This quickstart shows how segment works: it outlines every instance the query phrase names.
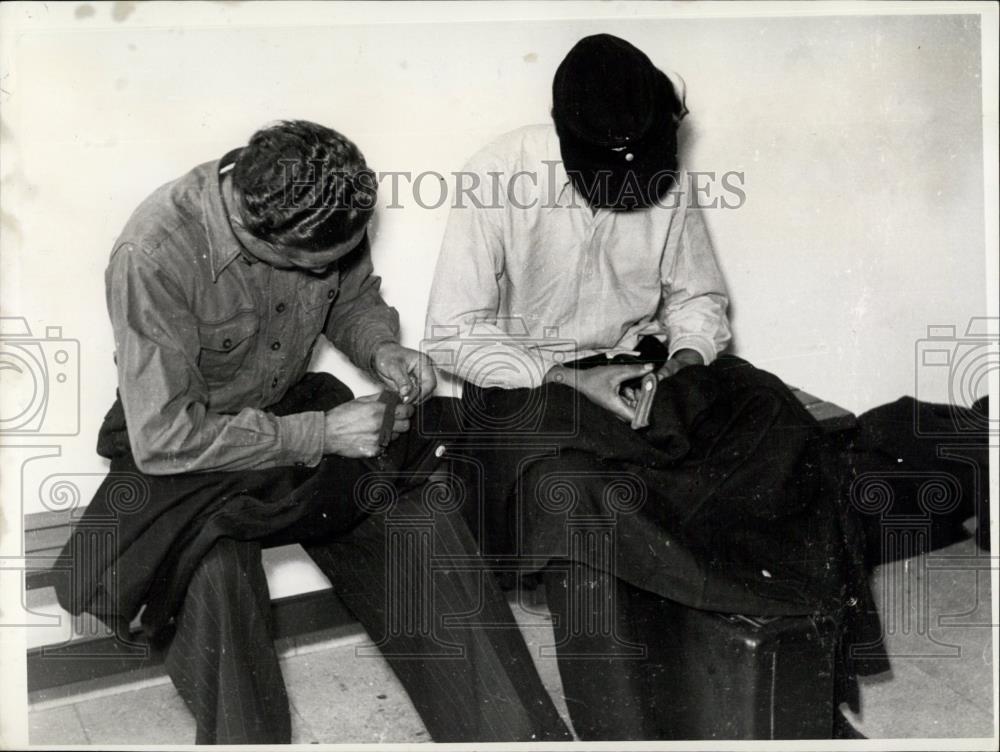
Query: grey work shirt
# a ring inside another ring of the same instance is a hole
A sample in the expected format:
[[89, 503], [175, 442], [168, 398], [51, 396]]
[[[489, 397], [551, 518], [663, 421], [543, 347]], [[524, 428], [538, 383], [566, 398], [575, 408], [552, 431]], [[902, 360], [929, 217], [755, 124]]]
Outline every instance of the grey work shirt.
[[384, 341], [398, 341], [398, 315], [379, 295], [380, 279], [374, 275], [367, 240], [323, 275], [274, 268], [249, 256], [233, 234], [221, 194], [222, 159], [201, 165], [153, 193], [134, 212], [114, 247], [106, 274], [107, 303], [114, 332], [120, 396], [124, 408], [132, 451], [138, 467], [149, 474], [251, 469], [298, 464], [314, 467], [323, 455], [324, 415], [319, 410], [280, 417], [267, 412], [305, 372], [320, 332], [360, 367], [369, 369], [375, 347]]

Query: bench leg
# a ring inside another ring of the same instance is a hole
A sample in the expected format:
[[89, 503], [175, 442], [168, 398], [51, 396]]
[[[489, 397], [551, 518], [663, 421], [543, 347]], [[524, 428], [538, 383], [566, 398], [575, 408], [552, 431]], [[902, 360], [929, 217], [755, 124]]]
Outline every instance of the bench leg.
[[165, 666], [179, 692], [194, 715], [197, 723], [196, 744], [285, 744], [292, 740], [288, 699], [272, 637], [270, 596], [261, 560], [261, 544], [223, 538], [218, 541], [200, 563], [190, 583], [183, 605], [175, 617], [176, 631], [166, 650]]

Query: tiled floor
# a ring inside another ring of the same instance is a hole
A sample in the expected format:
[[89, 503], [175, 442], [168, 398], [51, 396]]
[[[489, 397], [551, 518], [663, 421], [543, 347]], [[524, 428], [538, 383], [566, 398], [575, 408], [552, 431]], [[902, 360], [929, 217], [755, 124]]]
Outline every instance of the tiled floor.
[[[990, 559], [967, 540], [923, 557], [885, 565], [876, 571], [873, 584], [886, 622], [886, 640], [894, 661], [891, 673], [865, 679], [862, 686], [862, 714], [850, 717], [856, 727], [871, 738], [988, 737], [993, 735], [992, 634], [990, 623]], [[354, 654], [366, 638], [357, 632], [345, 630], [286, 642], [280, 646], [293, 712], [294, 743], [395, 742], [428, 741], [427, 734], [404, 692], [383, 661]], [[150, 673], [131, 685], [97, 684], [75, 688], [76, 694], [38, 698], [30, 717], [31, 744], [170, 744], [194, 742], [193, 721], [163, 673]], [[538, 657], [540, 646], [551, 642], [551, 631], [544, 617], [515, 608], [544, 681], [565, 718], [565, 707], [555, 661]]]
[[[408, 697], [383, 659], [357, 655], [357, 648], [368, 643], [365, 633], [350, 628], [328, 631], [281, 643], [279, 647], [292, 710], [293, 743], [404, 742], [431, 741]], [[31, 745], [80, 744], [189, 744], [194, 742], [193, 719], [161, 669], [147, 672], [128, 685], [116, 684], [114, 678], [85, 683], [35, 697], [28, 720]], [[541, 646], [553, 642], [547, 615], [539, 615], [533, 605], [531, 613], [511, 604], [544, 682], [564, 718], [568, 718], [555, 660], [539, 657]]]
[[988, 737], [993, 735], [994, 711], [993, 679], [997, 669], [993, 662], [993, 637], [997, 628], [991, 627], [990, 566], [997, 567], [997, 559], [980, 552], [970, 539], [918, 558], [889, 563], [876, 570], [872, 585], [880, 608], [887, 647], [892, 658], [892, 672], [862, 680], [862, 714], [850, 717], [858, 729], [872, 738], [961, 737]]

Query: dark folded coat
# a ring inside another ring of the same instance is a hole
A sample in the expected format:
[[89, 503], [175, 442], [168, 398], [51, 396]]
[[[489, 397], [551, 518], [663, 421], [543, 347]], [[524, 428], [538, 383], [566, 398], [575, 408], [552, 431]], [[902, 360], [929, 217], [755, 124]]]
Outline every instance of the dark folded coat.
[[[130, 448], [121, 402], [116, 401], [103, 422], [98, 441], [98, 453], [112, 460], [109, 472], [75, 526], [62, 554], [72, 565], [72, 576], [60, 580], [55, 588], [60, 605], [75, 615], [85, 610], [120, 629], [125, 627], [141, 610], [144, 632], [157, 638], [178, 609], [197, 565], [218, 539], [261, 540], [274, 544], [317, 541], [349, 531], [366, 513], [357, 502], [355, 489], [362, 477], [394, 468], [393, 481], [401, 486], [427, 475], [435, 460], [428, 441], [412, 433], [393, 443], [383, 460], [354, 460], [327, 454], [316, 468], [283, 467], [245, 472], [212, 472], [157, 476], [143, 474], [135, 465]], [[280, 416], [310, 410], [326, 410], [354, 398], [349, 389], [332, 375], [306, 374], [271, 411]], [[446, 400], [432, 399], [423, 406], [428, 416], [435, 414]]]
[[454, 421], [458, 428], [448, 451], [468, 487], [482, 490], [482, 507], [466, 506], [472, 528], [478, 532], [485, 553], [505, 567], [518, 558], [529, 570], [553, 556], [573, 556], [566, 531], [577, 520], [610, 521], [615, 533], [615, 574], [637, 586], [697, 608], [760, 615], [836, 612], [866, 587], [859, 566], [860, 538], [845, 514], [835, 457], [819, 426], [780, 379], [737, 358], [725, 355], [710, 366], [689, 367], [659, 385], [649, 428], [637, 431], [566, 386], [549, 384], [536, 390], [467, 388]]

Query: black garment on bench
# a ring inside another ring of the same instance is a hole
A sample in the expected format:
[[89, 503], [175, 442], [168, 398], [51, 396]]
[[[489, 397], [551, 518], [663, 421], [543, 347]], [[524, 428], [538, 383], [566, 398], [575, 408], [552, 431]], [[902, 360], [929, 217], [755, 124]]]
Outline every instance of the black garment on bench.
[[[648, 428], [636, 431], [568, 386], [549, 383], [537, 389], [482, 389], [468, 384], [452, 419], [464, 431], [447, 445], [455, 467], [469, 486], [484, 490], [480, 507], [469, 516], [470, 526], [482, 542], [484, 553], [502, 567], [520, 563], [527, 572], [541, 570], [548, 558], [564, 556], [566, 527], [578, 513], [613, 518], [618, 543], [614, 574], [640, 588], [696, 608], [764, 616], [839, 611], [843, 602], [868, 590], [854, 554], [860, 543], [845, 527], [845, 510], [830, 448], [814, 418], [778, 378], [732, 356], [723, 356], [709, 366], [691, 366], [660, 383]], [[560, 475], [578, 497], [576, 510], [561, 509], [544, 498]], [[627, 513], [615, 508], [614, 494], [626, 492], [614, 480], [630, 479], [643, 500]]]
[[[196, 565], [218, 539], [257, 540], [273, 545], [288, 542], [304, 542], [300, 531], [309, 531], [309, 539], [317, 541], [349, 529], [363, 518], [362, 510], [349, 498], [340, 503], [330, 503], [337, 494], [349, 497], [354, 483], [365, 473], [391, 467], [414, 469], [414, 477], [421, 476], [419, 469], [433, 466], [428, 443], [407, 435], [392, 444], [384, 461], [359, 461], [328, 454], [316, 468], [280, 467], [253, 471], [196, 473], [156, 476], [143, 474], [133, 462], [121, 402], [117, 399], [102, 423], [98, 441], [98, 453], [111, 460], [109, 473], [79, 520], [62, 553], [73, 562], [73, 579], [63, 578], [56, 589], [60, 604], [72, 613], [89, 612], [107, 622], [131, 621], [145, 603], [142, 620], [145, 632], [153, 637], [165, 626], [179, 606]], [[310, 410], [328, 410], [353, 398], [349, 388], [328, 374], [309, 373], [269, 410], [279, 416]], [[424, 403], [425, 422], [433, 422], [441, 404], [436, 398]], [[112, 530], [112, 545], [95, 545], [87, 535]], [[294, 541], [283, 541], [282, 531], [295, 529]]]

